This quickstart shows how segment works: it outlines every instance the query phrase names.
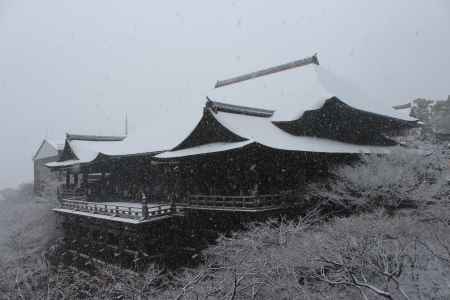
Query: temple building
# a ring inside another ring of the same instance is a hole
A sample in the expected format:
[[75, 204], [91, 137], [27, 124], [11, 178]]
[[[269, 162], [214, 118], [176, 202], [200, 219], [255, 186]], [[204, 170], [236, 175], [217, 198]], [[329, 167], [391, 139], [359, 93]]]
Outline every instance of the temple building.
[[119, 136], [103, 136], [67, 134], [63, 149], [57, 160], [46, 164], [52, 171], [64, 174], [64, 183], [58, 188], [60, 205], [53, 210], [61, 216], [65, 245], [60, 257], [64, 261], [84, 268], [108, 262], [137, 270], [145, 270], [146, 265], [162, 255], [168, 255], [169, 262], [174, 249], [185, 251], [199, 251], [209, 235], [220, 228], [228, 229], [244, 220], [261, 218], [295, 208], [304, 209], [302, 201], [303, 189], [308, 183], [327, 176], [329, 169], [337, 164], [349, 163], [362, 155], [387, 155], [399, 145], [393, 137], [419, 125], [416, 119], [399, 115], [393, 108], [383, 109], [382, 104], [366, 101], [358, 94], [347, 94], [340, 84], [333, 84], [332, 76], [320, 68], [317, 56], [220, 81], [208, 95], [204, 107], [196, 107], [183, 113], [203, 112], [196, 124], [178, 124], [176, 119], [168, 128], [144, 128]]
[[[64, 171], [67, 179], [60, 191], [62, 198], [81, 201], [88, 212], [102, 213], [133, 218], [146, 218], [148, 206], [167, 205], [184, 209], [259, 211], [284, 207], [295, 201], [305, 184], [327, 174], [328, 169], [335, 164], [348, 162], [363, 154], [387, 154], [398, 145], [391, 137], [404, 131], [418, 126], [417, 120], [397, 115], [394, 110], [381, 110], [381, 105], [338, 94], [327, 83], [331, 78], [322, 72], [316, 55], [301, 60], [217, 82], [216, 87], [207, 97], [202, 116], [197, 124], [192, 124], [192, 131], [182, 138], [162, 143], [143, 134], [129, 134], [125, 136], [92, 136], [67, 134], [64, 149], [59, 160], [46, 164], [50, 169]], [[145, 203], [145, 212], [132, 209], [123, 209], [126, 203]], [[75, 203], [69, 203], [58, 211], [71, 214], [71, 205]], [[264, 108], [251, 107], [243, 104], [255, 103], [256, 99]], [[115, 209], [108, 208], [108, 203], [114, 203]]]
[[35, 194], [41, 194], [47, 186], [51, 184], [51, 182], [57, 182], [59, 178], [59, 174], [51, 173], [49, 169], [45, 165], [50, 162], [54, 162], [59, 160], [63, 150], [64, 146], [64, 141], [57, 141], [46, 139], [44, 139], [41, 143], [33, 157], [33, 168], [34, 174], [33, 189]]

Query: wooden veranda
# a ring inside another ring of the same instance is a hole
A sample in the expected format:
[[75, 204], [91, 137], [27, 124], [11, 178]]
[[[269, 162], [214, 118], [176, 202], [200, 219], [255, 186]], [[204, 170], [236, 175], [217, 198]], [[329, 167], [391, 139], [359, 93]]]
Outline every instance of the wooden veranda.
[[132, 224], [138, 224], [164, 220], [176, 216], [176, 217], [183, 216], [183, 212], [187, 210], [203, 210], [218, 211], [241, 212], [248, 212], [255, 213], [282, 209], [292, 204], [297, 196], [297, 191], [292, 190], [276, 194], [253, 195], [247, 196], [204, 195], [189, 195], [177, 202], [167, 203], [127, 202], [93, 202], [87, 201], [86, 196], [66, 193], [66, 197], [60, 199], [60, 206], [52, 210], [62, 214], [68, 214]]

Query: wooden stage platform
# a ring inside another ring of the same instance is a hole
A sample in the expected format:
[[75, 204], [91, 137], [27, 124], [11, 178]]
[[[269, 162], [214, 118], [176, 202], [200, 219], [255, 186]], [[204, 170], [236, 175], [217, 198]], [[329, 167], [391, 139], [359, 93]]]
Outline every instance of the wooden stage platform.
[[92, 202], [86, 201], [84, 197], [77, 196], [60, 199], [60, 207], [52, 209], [56, 212], [65, 215], [73, 215], [84, 217], [95, 218], [101, 220], [131, 224], [140, 224], [160, 221], [174, 217], [178, 217], [183, 216], [185, 212], [194, 211], [233, 213], [259, 213], [279, 210], [284, 209], [289, 206], [291, 196], [293, 193], [286, 193], [270, 195], [234, 196], [208, 195], [190, 195], [181, 201], [174, 203], [150, 203], [126, 202], [122, 201], [116, 202]]

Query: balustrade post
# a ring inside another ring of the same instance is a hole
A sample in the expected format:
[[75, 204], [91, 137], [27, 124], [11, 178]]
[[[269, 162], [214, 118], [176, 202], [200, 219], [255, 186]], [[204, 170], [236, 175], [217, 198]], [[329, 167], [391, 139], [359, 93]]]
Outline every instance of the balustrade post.
[[79, 179], [79, 175], [80, 174], [76, 173], [72, 176], [74, 176], [74, 188], [76, 189], [78, 187]]
[[60, 203], [62, 200], [62, 194], [60, 190], [60, 188], [58, 185], [57, 189], [56, 193], [57, 191], [57, 199]]
[[147, 219], [149, 214], [148, 209], [147, 201], [144, 198], [142, 206], [142, 218], [143, 220]]
[[119, 212], [119, 207], [117, 206], [115, 206], [115, 215], [114, 216], [118, 217], [120, 215]]

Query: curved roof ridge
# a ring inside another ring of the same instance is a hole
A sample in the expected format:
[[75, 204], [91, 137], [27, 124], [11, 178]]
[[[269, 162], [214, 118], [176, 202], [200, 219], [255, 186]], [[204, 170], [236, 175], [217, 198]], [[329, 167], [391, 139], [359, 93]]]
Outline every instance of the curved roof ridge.
[[311, 64], [319, 65], [319, 61], [316, 53], [312, 56], [297, 60], [291, 62], [268, 68], [253, 72], [238, 76], [230, 78], [225, 80], [217, 81], [215, 88], [219, 88], [220, 87], [237, 83], [248, 80], [276, 73], [295, 68], [300, 67]]
[[231, 113], [248, 115], [253, 116], [265, 117], [267, 118], [272, 117], [275, 111], [273, 110], [259, 108], [253, 107], [245, 106], [230, 104], [222, 102], [214, 101], [207, 97], [206, 108], [211, 108], [215, 112], [219, 111]]
[[124, 140], [127, 136], [122, 136], [94, 135], [74, 134], [66, 133], [66, 139], [69, 141], [75, 140], [86, 141], [120, 141]]

